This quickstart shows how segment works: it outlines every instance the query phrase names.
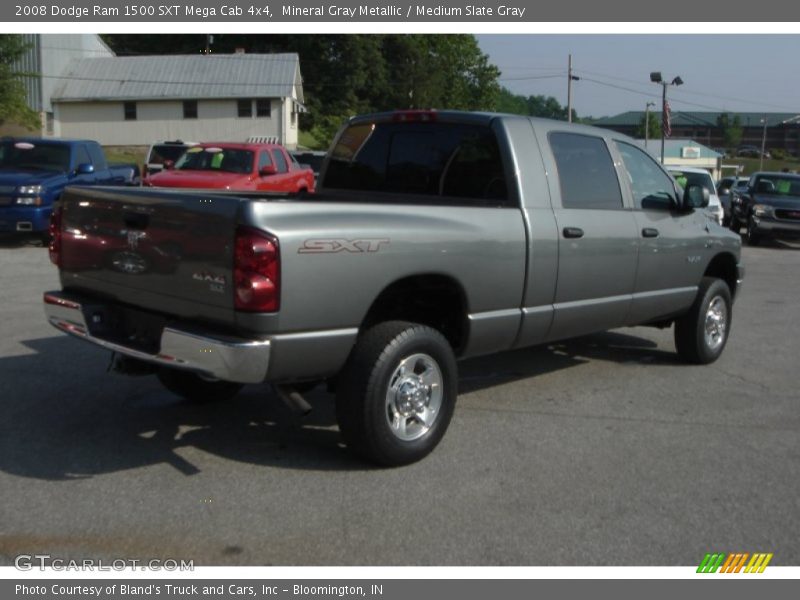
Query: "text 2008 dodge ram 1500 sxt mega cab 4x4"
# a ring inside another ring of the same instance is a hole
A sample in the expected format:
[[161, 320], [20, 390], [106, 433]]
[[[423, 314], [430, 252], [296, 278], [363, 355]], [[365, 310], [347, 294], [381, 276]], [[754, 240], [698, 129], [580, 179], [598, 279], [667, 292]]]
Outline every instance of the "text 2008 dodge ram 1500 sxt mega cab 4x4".
[[231, 397], [243, 383], [272, 382], [281, 396], [302, 404], [301, 383], [328, 380], [336, 390], [337, 418], [346, 444], [370, 460], [390, 466], [420, 460], [439, 443], [452, 417], [457, 395], [457, 359], [548, 342], [622, 326], [674, 324], [677, 352], [690, 363], [711, 363], [722, 353], [730, 331], [733, 299], [742, 277], [739, 237], [711, 222], [701, 210], [709, 197], [702, 187], [689, 186], [681, 195], [670, 175], [632, 140], [611, 131], [528, 117], [473, 113], [408, 111], [351, 118], [337, 135], [321, 174], [321, 195], [300, 200], [281, 197], [237, 198], [211, 194], [71, 188], [53, 219], [52, 259], [59, 267], [63, 290], [44, 294], [46, 316], [56, 328], [117, 352], [121, 371], [153, 370], [169, 390], [192, 400]]

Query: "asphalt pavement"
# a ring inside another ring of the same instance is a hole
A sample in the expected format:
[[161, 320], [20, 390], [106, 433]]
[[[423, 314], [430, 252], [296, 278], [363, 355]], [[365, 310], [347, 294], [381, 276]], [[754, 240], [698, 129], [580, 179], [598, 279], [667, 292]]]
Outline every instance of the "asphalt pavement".
[[747, 278], [734, 308], [734, 325], [726, 351], [714, 365], [702, 367], [682, 365], [674, 353], [671, 329], [631, 328], [470, 361], [460, 364], [460, 396], [455, 416], [441, 445], [425, 461], [399, 469], [377, 469], [357, 461], [341, 446], [329, 395], [321, 387], [307, 396], [316, 409], [305, 420], [294, 417], [266, 387], [248, 386], [232, 403], [191, 406], [162, 389], [154, 377], [129, 377], [108, 373], [109, 353], [58, 333], [43, 320], [41, 292], [58, 288], [57, 274], [43, 248], [0, 241], [0, 564], [11, 564], [18, 554], [46, 553], [58, 558], [190, 558], [198, 565], [697, 565], [706, 552], [773, 552], [772, 565], [800, 565], [800, 332], [797, 309], [800, 296], [800, 248], [779, 244], [744, 250]]

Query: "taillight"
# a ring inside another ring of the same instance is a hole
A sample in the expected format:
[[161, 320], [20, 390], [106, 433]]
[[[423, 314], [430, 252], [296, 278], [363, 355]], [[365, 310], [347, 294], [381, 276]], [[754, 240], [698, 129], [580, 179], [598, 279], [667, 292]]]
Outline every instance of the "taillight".
[[234, 256], [234, 305], [236, 310], [252, 312], [275, 312], [279, 310], [280, 302], [280, 261], [278, 241], [275, 237], [259, 230], [247, 227], [238, 227], [236, 234]]
[[61, 267], [61, 250], [62, 234], [61, 230], [62, 214], [62, 206], [58, 203], [54, 208], [50, 218], [49, 229], [49, 255], [51, 262], [57, 266]]

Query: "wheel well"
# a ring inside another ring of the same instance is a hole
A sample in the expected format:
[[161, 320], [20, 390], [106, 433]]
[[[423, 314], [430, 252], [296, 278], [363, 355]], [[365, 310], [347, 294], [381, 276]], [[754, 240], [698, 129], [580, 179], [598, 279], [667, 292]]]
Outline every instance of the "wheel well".
[[737, 269], [736, 260], [732, 254], [724, 253], [714, 257], [706, 269], [704, 276], [715, 277], [721, 279], [726, 282], [731, 292], [731, 296], [734, 297], [737, 290]]
[[385, 288], [372, 304], [362, 324], [362, 331], [378, 323], [389, 320], [405, 320], [430, 326], [444, 335], [456, 353], [466, 345], [468, 326], [466, 297], [462, 288], [453, 278], [441, 275], [417, 275], [398, 280]]

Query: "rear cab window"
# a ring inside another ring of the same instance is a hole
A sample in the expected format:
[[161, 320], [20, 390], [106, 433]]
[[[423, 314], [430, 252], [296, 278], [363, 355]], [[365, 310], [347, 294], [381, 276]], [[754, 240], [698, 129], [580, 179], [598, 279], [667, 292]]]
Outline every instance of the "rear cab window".
[[489, 125], [432, 121], [410, 122], [354, 122], [342, 134], [331, 152], [324, 183], [326, 190], [357, 190], [393, 194], [411, 195], [417, 203], [450, 203], [468, 205], [516, 206], [517, 202], [510, 199], [502, 158], [496, 135]]

